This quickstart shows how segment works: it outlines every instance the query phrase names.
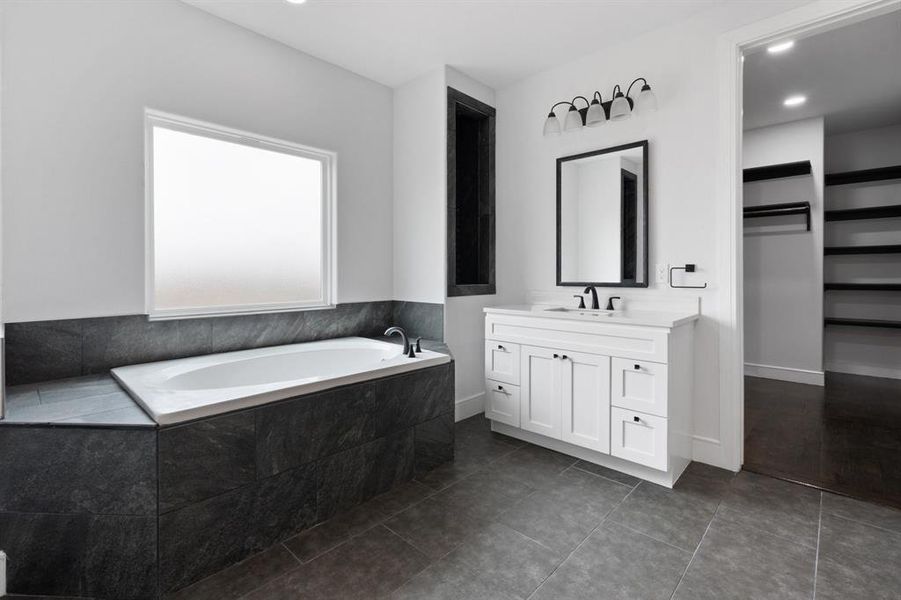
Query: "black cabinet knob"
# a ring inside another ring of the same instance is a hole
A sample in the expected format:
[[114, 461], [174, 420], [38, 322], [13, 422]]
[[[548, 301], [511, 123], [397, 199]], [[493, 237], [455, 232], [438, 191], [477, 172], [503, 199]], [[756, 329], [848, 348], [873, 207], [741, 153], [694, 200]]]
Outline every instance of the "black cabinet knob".
[[553, 355], [554, 360], [555, 359], [559, 358], [559, 355], [555, 353]]
[[499, 344], [498, 346], [497, 344], [497, 349], [501, 350], [505, 350], [504, 346]]
[[641, 368], [639, 364], [635, 364], [634, 367], [635, 370], [640, 370], [640, 368]]
[[503, 391], [504, 390], [503, 386], [499, 385], [498, 384], [497, 388], [499, 391]]
[[634, 423], [635, 422], [640, 422], [640, 418], [637, 416], [633, 416]]
[[568, 359], [568, 356], [567, 355], [563, 355], [562, 354], [561, 359], [566, 360]]

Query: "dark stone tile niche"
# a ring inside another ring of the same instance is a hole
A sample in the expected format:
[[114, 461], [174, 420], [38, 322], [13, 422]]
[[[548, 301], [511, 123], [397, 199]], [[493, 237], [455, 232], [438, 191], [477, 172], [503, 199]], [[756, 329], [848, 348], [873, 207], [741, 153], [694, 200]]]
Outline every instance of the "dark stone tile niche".
[[0, 545], [9, 555], [9, 593], [144, 600], [156, 598], [182, 588], [393, 487], [453, 458], [454, 367], [451, 363], [169, 427], [123, 429], [82, 426], [0, 426]]
[[495, 109], [453, 88], [447, 88], [447, 167], [448, 245], [447, 296], [495, 294]]

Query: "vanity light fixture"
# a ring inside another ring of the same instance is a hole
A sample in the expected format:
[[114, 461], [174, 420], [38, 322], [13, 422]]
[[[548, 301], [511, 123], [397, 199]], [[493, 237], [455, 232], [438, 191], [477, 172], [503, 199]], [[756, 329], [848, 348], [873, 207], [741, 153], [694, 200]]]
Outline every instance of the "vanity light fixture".
[[[624, 94], [620, 85], [614, 86], [610, 100], [604, 101], [600, 92], [595, 91], [590, 101], [583, 96], [576, 96], [570, 101], [561, 101], [553, 105], [544, 122], [543, 132], [545, 136], [556, 135], [563, 131], [574, 131], [586, 127], [594, 127], [602, 125], [609, 120], [617, 121], [628, 119], [633, 113], [644, 114], [657, 110], [657, 100], [646, 79], [639, 77], [632, 81]], [[569, 106], [562, 127], [555, 111], [559, 106]], [[636, 97], [631, 96], [632, 88], [639, 81], [643, 83]], [[575, 105], [580, 99], [586, 106], [580, 108]]]
[[794, 40], [788, 40], [780, 43], [773, 44], [767, 47], [767, 52], [770, 54], [777, 54], [785, 52], [791, 49], [794, 45]]
[[803, 95], [794, 95], [788, 97], [783, 101], [783, 105], [787, 107], [794, 107], [802, 105], [806, 102], [807, 98]]

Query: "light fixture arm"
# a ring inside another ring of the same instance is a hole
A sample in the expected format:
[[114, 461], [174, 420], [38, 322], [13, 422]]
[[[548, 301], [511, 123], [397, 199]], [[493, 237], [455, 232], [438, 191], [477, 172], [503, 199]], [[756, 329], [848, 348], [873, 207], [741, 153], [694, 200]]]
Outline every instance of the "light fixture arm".
[[603, 104], [603, 98], [600, 92], [599, 91], [595, 91], [592, 96], [592, 100], [594, 101], [595, 100], [600, 103]]
[[549, 112], [549, 115], [554, 113], [555, 110], [558, 106], [563, 105], [567, 105], [573, 107], [574, 107], [574, 103], [567, 101], [561, 101], [553, 105]]
[[642, 77], [638, 77], [630, 83], [625, 96], [629, 97], [631, 92], [632, 86], [639, 81], [643, 82], [644, 86], [647, 86], [648, 84], [646, 79]]
[[[578, 95], [574, 97], [570, 103], [574, 108], [575, 106], [575, 101], [578, 99], [582, 99], [586, 104], [586, 106], [590, 106], [590, 103], [588, 99], [583, 96], [579, 95]], [[577, 110], [581, 110], [579, 109], [577, 108]]]

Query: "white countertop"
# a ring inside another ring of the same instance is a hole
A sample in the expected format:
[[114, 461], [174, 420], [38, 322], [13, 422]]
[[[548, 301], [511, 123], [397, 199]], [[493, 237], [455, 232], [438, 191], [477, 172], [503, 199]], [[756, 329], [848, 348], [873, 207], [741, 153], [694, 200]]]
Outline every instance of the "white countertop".
[[563, 311], [560, 307], [548, 305], [507, 305], [484, 308], [484, 312], [490, 314], [503, 314], [601, 323], [673, 328], [697, 320], [699, 316], [698, 312], [672, 311], [629, 310], [613, 311], [567, 308], [571, 310]]

